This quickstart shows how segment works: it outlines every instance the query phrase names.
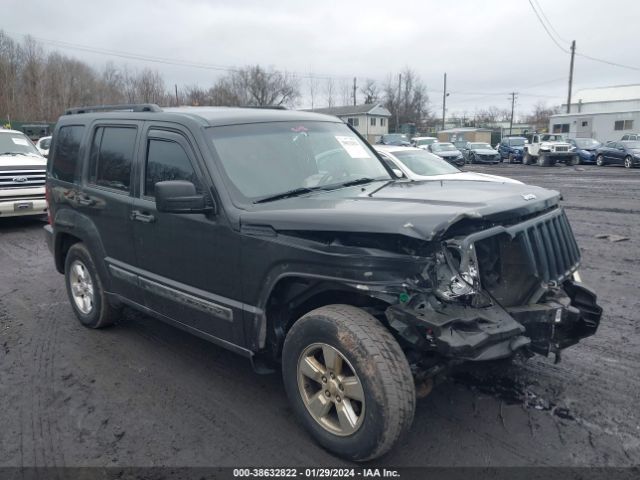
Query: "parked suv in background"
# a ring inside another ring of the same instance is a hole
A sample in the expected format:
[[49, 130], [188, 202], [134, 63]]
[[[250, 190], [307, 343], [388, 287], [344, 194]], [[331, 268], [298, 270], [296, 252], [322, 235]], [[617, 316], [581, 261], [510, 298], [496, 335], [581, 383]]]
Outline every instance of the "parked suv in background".
[[501, 160], [507, 160], [508, 163], [522, 163], [524, 147], [527, 141], [525, 137], [504, 137], [501, 141], [497, 149]]
[[47, 214], [47, 205], [45, 199], [45, 188], [46, 160], [38, 151], [29, 138], [20, 131], [10, 130], [0, 128], [0, 218], [11, 216], [30, 216]]
[[350, 460], [368, 460], [384, 454], [410, 428], [414, 414], [417, 387], [427, 393], [435, 376], [463, 360], [476, 362], [511, 357], [519, 352], [553, 354], [596, 332], [601, 314], [594, 293], [573, 277], [580, 264], [580, 252], [556, 192], [523, 184], [465, 180], [399, 181], [356, 131], [335, 117], [296, 111], [209, 107], [159, 108], [153, 104], [73, 109], [57, 121], [49, 162], [47, 186], [51, 223], [45, 229], [57, 270], [64, 274], [71, 305], [81, 323], [90, 328], [105, 327], [118, 319], [121, 306], [131, 306], [251, 359], [261, 370], [279, 365], [292, 409], [320, 445]]
[[639, 141], [640, 139], [640, 134], [626, 134], [622, 136], [621, 141]]

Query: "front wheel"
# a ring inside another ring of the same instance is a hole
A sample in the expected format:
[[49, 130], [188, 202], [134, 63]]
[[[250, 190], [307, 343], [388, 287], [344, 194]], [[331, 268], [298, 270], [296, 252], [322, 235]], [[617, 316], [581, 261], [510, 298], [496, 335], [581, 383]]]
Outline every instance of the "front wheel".
[[605, 163], [604, 158], [602, 154], [599, 154], [596, 159], [596, 165], [601, 167], [605, 165]]
[[631, 156], [627, 156], [626, 158], [625, 156], [624, 164], [625, 168], [630, 169], [634, 167], [633, 160]]
[[340, 457], [356, 461], [363, 461], [376, 458], [386, 453], [411, 426], [415, 408], [415, 388], [410, 368], [402, 349], [386, 328], [375, 318], [361, 309], [346, 305], [329, 305], [309, 312], [294, 324], [286, 336], [282, 357], [284, 386], [295, 413], [319, 444]]
[[530, 165], [533, 163], [533, 159], [529, 152], [525, 152], [523, 158], [523, 165]]

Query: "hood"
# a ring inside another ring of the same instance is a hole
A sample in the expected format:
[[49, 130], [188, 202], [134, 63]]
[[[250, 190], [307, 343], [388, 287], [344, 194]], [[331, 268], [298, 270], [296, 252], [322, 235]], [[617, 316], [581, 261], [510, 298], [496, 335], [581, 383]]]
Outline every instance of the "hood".
[[523, 182], [506, 177], [482, 173], [466, 171], [462, 172], [431, 176], [422, 176], [413, 174], [408, 177], [419, 181], [424, 180], [454, 180], [477, 181], [507, 183], [523, 184]]
[[424, 240], [433, 240], [441, 237], [451, 225], [466, 218], [479, 219], [489, 216], [499, 216], [503, 218], [516, 218], [547, 209], [560, 201], [558, 192], [524, 184], [466, 180], [428, 180], [424, 181], [391, 181], [387, 183], [376, 182], [365, 187], [350, 187], [328, 192], [320, 192], [253, 206], [254, 210], [243, 213], [240, 218], [241, 226], [266, 226], [278, 231], [338, 231], [399, 234]]
[[433, 152], [437, 155], [443, 158], [457, 157], [461, 155], [461, 152], [457, 150], [453, 151], [449, 151]]
[[519, 145], [515, 146], [510, 146], [510, 147], [512, 150], [521, 151], [525, 148], [523, 147], [525, 146]]
[[41, 156], [31, 155], [26, 156], [24, 155], [0, 155], [0, 169], [2, 168], [9, 167], [13, 169], [14, 167], [35, 166], [39, 166], [46, 167], [47, 159]]
[[482, 155], [496, 155], [499, 153], [498, 152], [492, 149], [473, 149], [472, 151], [475, 153]]

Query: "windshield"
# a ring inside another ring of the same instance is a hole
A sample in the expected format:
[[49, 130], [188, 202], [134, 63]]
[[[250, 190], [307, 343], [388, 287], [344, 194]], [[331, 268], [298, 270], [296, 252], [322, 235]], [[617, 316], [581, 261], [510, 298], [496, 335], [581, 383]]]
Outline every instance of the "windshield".
[[513, 138], [508, 140], [508, 144], [511, 146], [523, 146], [525, 143], [525, 139], [521, 138]]
[[623, 143], [628, 147], [626, 148], [635, 149], [640, 149], [640, 141], [627, 141]]
[[26, 136], [21, 133], [5, 132], [0, 132], [0, 154], [11, 155], [31, 155], [40, 157], [41, 156], [30, 140]]
[[277, 122], [235, 125], [209, 128], [208, 132], [225, 172], [237, 195], [249, 202], [299, 189], [340, 187], [344, 183], [359, 179], [390, 180], [389, 174], [380, 161], [369, 148], [343, 123], [309, 121], [311, 122]]
[[574, 141], [577, 148], [584, 149], [593, 149], [598, 147], [601, 146], [601, 143], [593, 139], [588, 138], [584, 138], [582, 139], [575, 139]]
[[454, 151], [457, 149], [456, 148], [453, 144], [449, 143], [440, 143], [436, 144], [434, 143], [431, 147], [433, 151]]
[[448, 174], [461, 172], [459, 170], [444, 160], [437, 156], [429, 153], [423, 150], [414, 150], [398, 151], [390, 153], [394, 156], [416, 175], [427, 176]]
[[386, 142], [387, 141], [403, 141], [408, 142], [409, 140], [406, 134], [387, 134], [382, 136]]
[[541, 141], [556, 141], [561, 142], [559, 141], [564, 141], [564, 137], [561, 135], [544, 135], [541, 137]]
[[493, 149], [489, 144], [485, 143], [470, 143], [469, 146], [470, 149]]
[[429, 145], [434, 143], [438, 141], [435, 139], [421, 139], [416, 141], [416, 145]]

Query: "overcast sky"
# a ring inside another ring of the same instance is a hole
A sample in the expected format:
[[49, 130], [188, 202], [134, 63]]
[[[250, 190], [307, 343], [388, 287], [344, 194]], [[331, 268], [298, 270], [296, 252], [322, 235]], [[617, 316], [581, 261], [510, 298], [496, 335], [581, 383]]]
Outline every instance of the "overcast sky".
[[[472, 112], [485, 106], [511, 107], [507, 92], [520, 92], [516, 110], [525, 113], [540, 99], [551, 105], [566, 101], [569, 57], [548, 37], [527, 0], [388, 1], [196, 0], [109, 0], [105, 1], [71, 0], [2, 0], [0, 27], [15, 38], [28, 33], [43, 41], [45, 49], [56, 49], [100, 68], [109, 60], [135, 68], [151, 67], [161, 71], [168, 85], [198, 84], [209, 87], [224, 71], [131, 60], [57, 46], [49, 41], [60, 41], [81, 46], [225, 67], [259, 64], [306, 75], [334, 76], [334, 82], [374, 79], [382, 83], [408, 65], [418, 73], [427, 86], [432, 110], [441, 113], [443, 72], [448, 73], [448, 112]], [[614, 62], [640, 67], [640, 0], [587, 1], [583, 0], [536, 0], [563, 40], [559, 41], [566, 49], [572, 39], [577, 40], [577, 52]], [[640, 71], [601, 64], [577, 55], [574, 76], [574, 92], [580, 88], [640, 82]], [[302, 92], [308, 95], [307, 79], [301, 78]]]

